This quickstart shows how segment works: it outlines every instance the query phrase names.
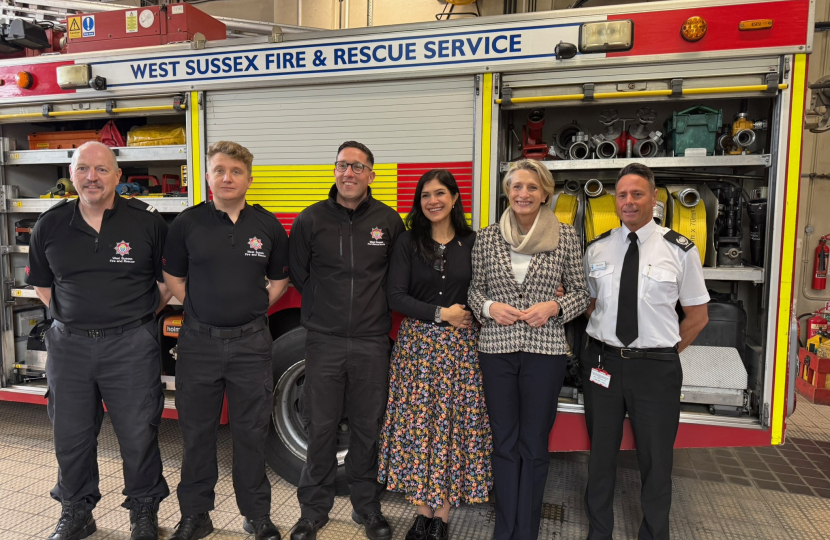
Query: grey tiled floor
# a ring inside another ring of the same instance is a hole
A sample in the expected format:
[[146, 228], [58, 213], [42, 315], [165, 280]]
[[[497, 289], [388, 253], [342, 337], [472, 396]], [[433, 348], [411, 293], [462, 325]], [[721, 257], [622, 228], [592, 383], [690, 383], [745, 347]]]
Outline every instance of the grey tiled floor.
[[[830, 481], [830, 447], [830, 407], [815, 406], [801, 399], [796, 414], [788, 420], [788, 443], [779, 449], [766, 449], [749, 455], [731, 449], [677, 451], [671, 520], [672, 538], [686, 540], [745, 539], [759, 540], [830, 539], [830, 489], [824, 489], [821, 481]], [[26, 540], [46, 538], [52, 531], [59, 514], [59, 506], [47, 496], [55, 481], [56, 465], [45, 407], [0, 402], [0, 540]], [[586, 453], [553, 454], [547, 487], [540, 539], [584, 540], [588, 526], [581, 502], [586, 478]], [[91, 539], [128, 540], [128, 513], [120, 507], [122, 479], [117, 443], [109, 421], [104, 421], [99, 448], [102, 499], [94, 513], [99, 530]], [[230, 480], [231, 453], [228, 428], [220, 429], [220, 479], [217, 489], [217, 508], [211, 515], [217, 530], [209, 539], [245, 539]], [[633, 454], [621, 453], [615, 507], [617, 540], [636, 538], [641, 515], [639, 505], [639, 476]], [[457, 508], [451, 515], [452, 538], [456, 540], [488, 540], [492, 535], [493, 513], [490, 504]], [[272, 518], [285, 534], [299, 516], [294, 488], [270, 472], [273, 488]], [[178, 482], [181, 462], [181, 437], [176, 421], [163, 421], [160, 438], [167, 480], [173, 489]], [[364, 539], [361, 530], [350, 520], [350, 506], [346, 497], [337, 499], [330, 524], [320, 533], [320, 540]], [[399, 494], [386, 493], [383, 500], [384, 511], [395, 529], [395, 539], [403, 539], [413, 511]], [[179, 518], [175, 495], [162, 502], [159, 515], [163, 539], [168, 538]], [[759, 480], [750, 471], [763, 469], [759, 463], [767, 467], [768, 477]], [[773, 465], [794, 468], [796, 475], [787, 469], [769, 469]]]

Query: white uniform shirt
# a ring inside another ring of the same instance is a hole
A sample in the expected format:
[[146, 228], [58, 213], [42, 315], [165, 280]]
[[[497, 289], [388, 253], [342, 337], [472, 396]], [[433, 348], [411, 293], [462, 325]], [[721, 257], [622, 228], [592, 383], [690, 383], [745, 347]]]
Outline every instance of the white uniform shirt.
[[[658, 348], [673, 347], [681, 340], [675, 304], [679, 301], [682, 307], [706, 304], [710, 298], [706, 288], [699, 253], [695, 246], [688, 251], [662, 237], [671, 229], [661, 227], [651, 221], [636, 232], [639, 241], [638, 328], [638, 338], [627, 347], [634, 348]], [[617, 347], [624, 347], [616, 335], [619, 290], [623, 261], [629, 245], [628, 237], [630, 230], [623, 224], [606, 237], [590, 244], [584, 256], [585, 273], [591, 298], [596, 298], [596, 307], [589, 320], [586, 332], [595, 339]]]

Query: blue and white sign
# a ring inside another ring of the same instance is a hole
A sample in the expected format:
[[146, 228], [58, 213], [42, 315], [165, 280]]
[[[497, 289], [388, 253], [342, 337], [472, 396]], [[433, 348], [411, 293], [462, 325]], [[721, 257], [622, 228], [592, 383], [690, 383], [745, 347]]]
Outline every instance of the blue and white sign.
[[95, 19], [94, 15], [87, 15], [82, 18], [82, 25], [83, 37], [95, 37]]
[[179, 86], [183, 83], [258, 80], [275, 80], [329, 76], [338, 74], [379, 73], [401, 70], [415, 71], [468, 66], [480, 71], [508, 63], [523, 63], [527, 61], [554, 60], [554, 48], [561, 41], [577, 44], [582, 21], [563, 24], [544, 24], [529, 26], [527, 22], [513, 25], [497, 25], [457, 26], [445, 31], [402, 32], [340, 38], [268, 45], [255, 48], [225, 48], [212, 51], [198, 51], [160, 56], [98, 62], [93, 63], [93, 73], [107, 77], [109, 88], [115, 89], [150, 84]]

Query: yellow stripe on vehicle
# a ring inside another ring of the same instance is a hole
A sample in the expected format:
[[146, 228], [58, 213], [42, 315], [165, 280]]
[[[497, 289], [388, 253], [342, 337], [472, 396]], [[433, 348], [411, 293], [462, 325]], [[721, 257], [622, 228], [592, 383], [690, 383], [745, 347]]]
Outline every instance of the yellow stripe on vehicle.
[[805, 54], [795, 55], [792, 73], [792, 101], [790, 117], [789, 149], [785, 192], [783, 234], [781, 250], [779, 300], [777, 319], [777, 338], [775, 351], [773, 396], [771, 418], [771, 445], [779, 445], [783, 443], [784, 422], [786, 399], [786, 386], [791, 317], [790, 316], [792, 300], [795, 257], [796, 231], [802, 148], [802, 122], [804, 111], [806, 68], [807, 59]]
[[189, 187], [192, 191], [193, 199], [193, 205], [198, 204], [203, 201], [202, 188], [203, 181], [202, 166], [200, 155], [201, 146], [200, 133], [201, 128], [200, 123], [198, 100], [199, 96], [199, 92], [193, 91], [190, 95], [189, 103], [190, 107], [188, 109], [191, 116], [191, 159], [193, 170], [189, 172]]
[[483, 76], [482, 93], [482, 133], [480, 138], [481, 144], [481, 174], [480, 197], [479, 205], [480, 211], [480, 220], [479, 225], [481, 229], [490, 225], [490, 220], [491, 146], [492, 139], [493, 73], [485, 73]]

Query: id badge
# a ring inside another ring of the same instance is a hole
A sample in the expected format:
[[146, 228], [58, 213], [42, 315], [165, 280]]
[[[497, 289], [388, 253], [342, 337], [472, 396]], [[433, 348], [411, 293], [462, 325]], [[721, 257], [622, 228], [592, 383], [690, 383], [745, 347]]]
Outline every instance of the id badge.
[[609, 373], [602, 369], [598, 368], [592, 368], [591, 373], [589, 380], [594, 383], [599, 385], [605, 388], [609, 388], [610, 384], [611, 376]]

